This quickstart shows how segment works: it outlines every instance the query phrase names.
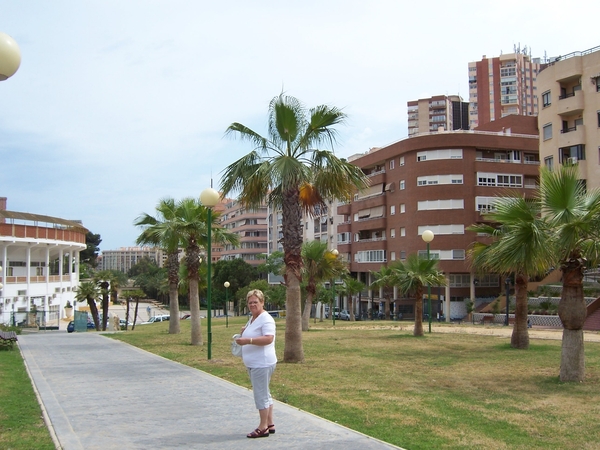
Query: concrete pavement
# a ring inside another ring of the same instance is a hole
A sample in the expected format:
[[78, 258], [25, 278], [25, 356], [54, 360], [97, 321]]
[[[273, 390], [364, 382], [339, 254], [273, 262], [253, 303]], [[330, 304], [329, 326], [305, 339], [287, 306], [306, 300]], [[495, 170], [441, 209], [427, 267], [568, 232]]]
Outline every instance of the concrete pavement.
[[249, 448], [272, 449], [395, 449], [399, 448], [366, 436], [282, 403], [276, 402], [274, 412], [277, 433], [267, 438], [249, 439], [244, 436], [259, 423], [251, 391], [202, 372], [95, 333], [67, 333], [63, 330], [19, 335], [19, 345], [44, 411], [44, 415], [58, 448], [66, 450], [119, 449], [232, 449]]

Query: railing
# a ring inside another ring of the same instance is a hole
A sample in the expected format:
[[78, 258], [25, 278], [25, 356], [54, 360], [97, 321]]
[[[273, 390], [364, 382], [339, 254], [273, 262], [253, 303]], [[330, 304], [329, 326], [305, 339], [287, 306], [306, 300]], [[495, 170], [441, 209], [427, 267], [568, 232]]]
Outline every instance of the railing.
[[363, 239], [359, 239], [358, 242], [370, 242], [385, 241], [386, 239], [386, 237], [381, 237], [379, 238], [373, 238]]
[[476, 157], [476, 161], [488, 162], [503, 163], [513, 163], [520, 164], [521, 160], [498, 159], [493, 158]]
[[372, 177], [376, 175], [378, 175], [384, 173], [385, 173], [385, 169], [382, 169], [382, 170], [374, 172], [372, 172], [368, 174], [367, 173], [367, 177]]
[[360, 218], [354, 222], [363, 222], [371, 220], [382, 219], [386, 218], [384, 217], [386, 216], [377, 216], [379, 217], [374, 217]]
[[572, 127], [564, 128], [560, 130], [561, 134], [568, 133], [574, 131], [576, 131], [577, 127], [576, 126]]
[[575, 92], [570, 92], [572, 93], [565, 93], [565, 94], [558, 97], [559, 99], [560, 100], [575, 96]]
[[574, 57], [580, 56], [584, 56], [595, 52], [600, 50], [600, 46], [598, 46], [587, 50], [579, 52], [580, 51], [573, 52], [565, 55], [561, 55], [557, 57], [552, 61], [548, 61], [549, 66], [550, 65], [554, 65], [556, 62]]

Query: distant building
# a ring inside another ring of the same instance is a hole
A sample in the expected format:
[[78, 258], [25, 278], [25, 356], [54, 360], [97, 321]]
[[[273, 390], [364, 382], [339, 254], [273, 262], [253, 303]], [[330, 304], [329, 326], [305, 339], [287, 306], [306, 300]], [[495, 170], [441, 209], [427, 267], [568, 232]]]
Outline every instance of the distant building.
[[221, 213], [221, 227], [225, 228], [228, 232], [238, 235], [239, 239], [239, 245], [235, 246], [230, 244], [224, 244], [220, 250], [218, 259], [223, 260], [241, 259], [253, 266], [257, 266], [265, 262], [265, 256], [268, 252], [267, 237], [267, 209], [266, 205], [254, 210], [248, 209], [240, 204], [237, 200], [227, 200]]
[[523, 51], [517, 48], [515, 53], [502, 55], [498, 57], [488, 58], [484, 55], [481, 61], [468, 63], [469, 83], [470, 118], [469, 123], [471, 129], [509, 115], [538, 116], [538, 103], [537, 76], [543, 65], [538, 58], [533, 59]]
[[540, 157], [546, 166], [552, 168], [559, 164], [578, 164], [581, 178], [586, 180], [588, 188], [600, 188], [600, 46], [581, 52], [574, 52], [560, 57], [552, 58], [548, 66], [539, 73], [537, 82], [540, 93], [538, 124], [540, 131]]
[[421, 133], [456, 130], [469, 130], [469, 103], [464, 101], [459, 95], [453, 96], [438, 95], [430, 98], [426, 98], [407, 102], [408, 116], [408, 135], [410, 136]]
[[167, 255], [160, 249], [156, 247], [121, 247], [120, 249], [114, 250], [102, 250], [99, 268], [102, 270], [114, 270], [122, 272], [126, 274], [134, 266], [144, 258], [147, 258], [155, 262], [160, 267], [162, 268]]
[[[7, 198], [0, 197], [0, 323], [9, 324], [18, 324], [24, 322], [31, 326], [58, 326], [59, 320], [65, 317], [64, 307], [69, 302], [74, 305], [76, 290], [79, 285], [79, 253], [86, 249], [86, 234], [88, 230], [79, 222], [43, 215], [10, 211], [6, 210]], [[37, 315], [26, 314], [34, 309], [38, 311]]]

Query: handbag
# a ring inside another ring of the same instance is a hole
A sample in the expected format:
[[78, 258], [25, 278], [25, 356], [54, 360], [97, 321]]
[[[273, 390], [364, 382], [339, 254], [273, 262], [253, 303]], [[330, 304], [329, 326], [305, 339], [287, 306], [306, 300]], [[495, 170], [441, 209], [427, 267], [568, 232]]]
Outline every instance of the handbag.
[[235, 334], [231, 343], [231, 351], [233, 356], [240, 357], [242, 356], [242, 346], [238, 344], [235, 340], [236, 339], [241, 337], [241, 335], [239, 334]]

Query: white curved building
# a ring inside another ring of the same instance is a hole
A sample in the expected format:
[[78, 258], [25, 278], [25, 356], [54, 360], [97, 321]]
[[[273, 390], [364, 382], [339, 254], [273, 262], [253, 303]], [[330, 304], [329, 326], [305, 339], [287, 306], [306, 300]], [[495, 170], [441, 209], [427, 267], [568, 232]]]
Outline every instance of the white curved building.
[[[61, 318], [66, 317], [64, 308], [68, 300], [72, 305], [79, 282], [79, 253], [86, 248], [86, 230], [80, 223], [53, 217], [27, 213], [7, 211], [2, 208], [6, 203], [6, 199], [2, 197], [0, 207], [0, 323], [9, 324], [17, 324], [25, 322], [42, 326], [57, 326]], [[37, 309], [37, 315], [26, 314]]]

